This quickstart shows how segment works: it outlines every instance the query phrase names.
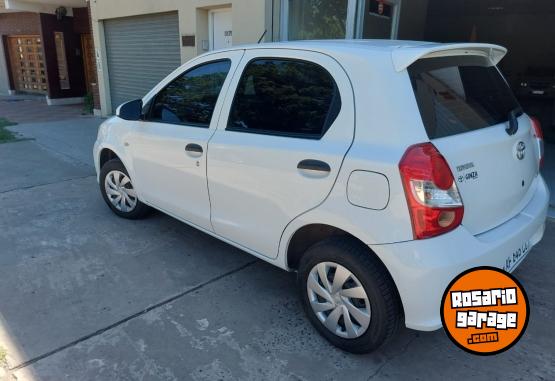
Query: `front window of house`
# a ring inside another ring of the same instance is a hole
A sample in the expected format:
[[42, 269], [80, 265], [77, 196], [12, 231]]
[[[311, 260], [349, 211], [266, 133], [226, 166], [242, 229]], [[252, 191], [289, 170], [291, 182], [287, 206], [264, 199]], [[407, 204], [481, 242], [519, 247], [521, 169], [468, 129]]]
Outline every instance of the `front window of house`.
[[288, 18], [287, 29], [289, 40], [322, 39], [342, 39], [346, 37], [346, 29], [347, 13], [349, 0], [285, 0], [288, 2], [287, 7]]
[[343, 39], [362, 38], [366, 39], [396, 38], [401, 0], [281, 0], [281, 40]]

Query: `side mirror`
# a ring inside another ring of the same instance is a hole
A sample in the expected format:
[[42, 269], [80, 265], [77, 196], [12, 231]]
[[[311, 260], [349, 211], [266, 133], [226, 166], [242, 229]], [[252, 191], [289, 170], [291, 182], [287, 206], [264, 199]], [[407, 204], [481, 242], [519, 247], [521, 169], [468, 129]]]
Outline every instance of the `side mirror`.
[[137, 99], [124, 103], [118, 107], [116, 114], [119, 117], [125, 120], [136, 121], [142, 119], [142, 112], [143, 104], [141, 99]]

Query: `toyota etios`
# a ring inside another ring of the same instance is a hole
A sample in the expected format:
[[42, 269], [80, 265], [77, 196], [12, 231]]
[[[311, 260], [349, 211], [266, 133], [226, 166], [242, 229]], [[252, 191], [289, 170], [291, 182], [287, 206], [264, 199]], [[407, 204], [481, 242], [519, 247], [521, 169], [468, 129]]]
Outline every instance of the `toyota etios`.
[[435, 330], [441, 327], [440, 306], [443, 290], [456, 275], [474, 266], [487, 265], [513, 271], [543, 236], [549, 193], [539, 171], [543, 157], [542, 133], [538, 122], [524, 114], [496, 65], [507, 52], [503, 47], [487, 44], [440, 44], [418, 41], [313, 41], [246, 46], [204, 54], [178, 68], [142, 98], [120, 105], [115, 116], [100, 126], [93, 153], [101, 192], [111, 210], [122, 218], [143, 218], [151, 206], [272, 264], [298, 273], [299, 290], [308, 318], [325, 338], [342, 349], [359, 353], [372, 351], [393, 335], [400, 323], [417, 330]]

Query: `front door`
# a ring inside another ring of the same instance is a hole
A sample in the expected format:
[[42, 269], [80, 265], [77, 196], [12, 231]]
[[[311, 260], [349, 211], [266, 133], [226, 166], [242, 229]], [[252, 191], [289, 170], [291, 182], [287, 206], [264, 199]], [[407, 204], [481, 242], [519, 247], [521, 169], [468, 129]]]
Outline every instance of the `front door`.
[[210, 25], [211, 29], [210, 34], [210, 49], [215, 50], [229, 48], [232, 46], [232, 13], [231, 9], [223, 9], [219, 10], [214, 10], [210, 12]]
[[208, 180], [212, 212], [211, 219], [215, 232], [225, 238], [268, 257], [276, 258], [281, 235], [288, 223], [301, 214], [317, 206], [327, 198], [339, 172], [342, 161], [353, 139], [354, 131], [354, 117], [352, 91], [348, 78], [337, 62], [327, 56], [318, 53], [269, 49], [257, 49], [246, 52], [241, 65], [230, 88], [218, 129], [210, 141], [208, 155]]
[[46, 70], [41, 39], [40, 35], [24, 35], [20, 36], [8, 36], [8, 46], [12, 76], [14, 84], [15, 90], [23, 92], [40, 93], [46, 94], [48, 89]]
[[207, 143], [215, 129], [219, 112], [219, 96], [221, 89], [226, 87], [226, 79], [233, 65], [238, 63], [243, 51], [225, 55], [221, 54], [203, 59], [211, 61], [195, 64], [170, 82], [147, 102], [145, 120], [136, 122], [128, 142], [132, 150], [134, 179], [141, 196], [146, 202], [172, 215], [204, 229], [212, 230], [210, 223], [210, 206], [207, 187], [206, 166]]
[[93, 89], [93, 84], [96, 83], [96, 76], [94, 64], [94, 46], [92, 36], [89, 32], [85, 34], [81, 34], [81, 39], [82, 53], [84, 66], [84, 70], [86, 85], [87, 93], [92, 95]]

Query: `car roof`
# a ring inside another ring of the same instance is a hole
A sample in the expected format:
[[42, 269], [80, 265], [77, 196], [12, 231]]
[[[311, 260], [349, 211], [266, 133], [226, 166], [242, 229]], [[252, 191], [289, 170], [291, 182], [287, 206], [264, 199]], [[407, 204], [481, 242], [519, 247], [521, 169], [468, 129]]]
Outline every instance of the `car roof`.
[[287, 49], [306, 49], [318, 51], [358, 50], [372, 50], [389, 51], [400, 48], [405, 47], [428, 45], [437, 45], [437, 43], [418, 41], [379, 39], [336, 39], [334, 40], [307, 40], [289, 41], [239, 45], [235, 46], [234, 48], [247, 50], [264, 48]]
[[238, 45], [222, 51], [266, 49], [290, 49], [309, 50], [335, 56], [341, 55], [372, 56], [378, 54], [386, 56], [391, 59], [396, 70], [401, 71], [420, 58], [430, 56], [453, 55], [480, 55], [488, 57], [495, 65], [503, 58], [507, 51], [504, 47], [495, 44], [479, 43], [442, 43], [421, 41], [378, 39], [342, 39], [340, 40], [304, 40], [242, 45]]

